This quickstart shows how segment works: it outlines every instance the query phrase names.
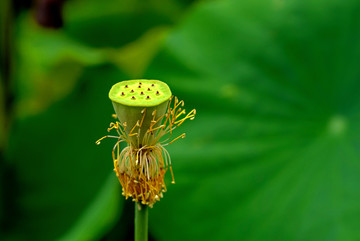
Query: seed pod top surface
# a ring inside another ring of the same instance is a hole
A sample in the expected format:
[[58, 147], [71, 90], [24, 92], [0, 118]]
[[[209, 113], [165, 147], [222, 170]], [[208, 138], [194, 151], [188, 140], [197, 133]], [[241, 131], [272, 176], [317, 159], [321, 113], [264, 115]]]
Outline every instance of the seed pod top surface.
[[156, 80], [139, 79], [137, 80], [133, 80], [123, 81], [113, 85], [109, 93], [109, 98], [113, 101], [127, 106], [142, 107], [147, 107], [156, 106], [166, 101], [170, 98], [172, 94], [170, 89], [166, 83]]

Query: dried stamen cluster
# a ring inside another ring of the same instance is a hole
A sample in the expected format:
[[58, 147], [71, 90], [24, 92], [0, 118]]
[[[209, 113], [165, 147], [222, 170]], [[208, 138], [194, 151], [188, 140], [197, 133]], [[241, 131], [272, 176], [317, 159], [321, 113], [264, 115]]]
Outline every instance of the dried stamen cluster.
[[[166, 190], [166, 186], [164, 182], [164, 175], [169, 167], [172, 177], [172, 183], [175, 183], [171, 165], [171, 158], [164, 146], [168, 145], [180, 138], [185, 138], [185, 132], [177, 137], [172, 139], [172, 132], [186, 120], [195, 118], [196, 111], [195, 109], [186, 114], [186, 111], [181, 108], [185, 105], [183, 101], [179, 101], [177, 97], [171, 97], [168, 103], [166, 113], [158, 117], [156, 108], [151, 114], [152, 118], [149, 123], [145, 124], [147, 108], [141, 110], [142, 118], [136, 121], [136, 123], [128, 132], [127, 122], [112, 122], [108, 131], [115, 129], [119, 136], [105, 136], [96, 142], [99, 144], [102, 139], [108, 137], [115, 138], [118, 140], [114, 147], [112, 152], [114, 164], [114, 169], [118, 177], [123, 189], [123, 195], [127, 198], [131, 197], [133, 201], [142, 203], [152, 207], [155, 202], [160, 200]], [[129, 145], [121, 151], [119, 144], [125, 142]], [[168, 135], [165, 140], [159, 140], [166, 135]], [[149, 127], [144, 130], [144, 126]]]

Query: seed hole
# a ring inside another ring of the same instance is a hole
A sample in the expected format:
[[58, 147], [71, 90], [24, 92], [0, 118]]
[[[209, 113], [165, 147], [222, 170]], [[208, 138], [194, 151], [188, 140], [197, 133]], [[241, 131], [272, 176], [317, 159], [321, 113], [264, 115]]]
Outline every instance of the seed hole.
[[139, 93], [142, 95], [144, 95], [144, 92]]
[[134, 100], [136, 99], [135, 96], [132, 96], [131, 99]]
[[150, 99], [150, 96], [147, 96], [146, 99]]
[[151, 91], [150, 87], [149, 89], [148, 87], [147, 91]]
[[132, 93], [134, 93], [134, 90], [129, 91]]
[[125, 88], [128, 88], [128, 85], [125, 85]]

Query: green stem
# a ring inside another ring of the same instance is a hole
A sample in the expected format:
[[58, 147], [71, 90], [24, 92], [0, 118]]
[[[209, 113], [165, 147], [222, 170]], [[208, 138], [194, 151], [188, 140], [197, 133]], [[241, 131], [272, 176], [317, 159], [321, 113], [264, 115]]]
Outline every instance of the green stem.
[[[147, 241], [148, 239], [148, 207], [145, 205], [135, 203], [135, 241]], [[139, 207], [141, 207], [141, 208], [139, 211]]]

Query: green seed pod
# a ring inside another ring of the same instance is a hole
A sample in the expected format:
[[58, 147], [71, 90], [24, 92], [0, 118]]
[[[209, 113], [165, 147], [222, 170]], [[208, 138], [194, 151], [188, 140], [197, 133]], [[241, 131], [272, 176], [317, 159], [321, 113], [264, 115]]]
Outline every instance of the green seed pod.
[[[133, 80], [123, 81], [113, 85], [109, 93], [109, 97], [112, 102], [116, 114], [121, 124], [126, 126], [125, 132], [129, 137], [131, 144], [135, 147], [139, 148], [144, 145], [143, 138], [150, 127], [152, 121], [163, 117], [167, 109], [168, 102], [172, 94], [170, 89], [167, 84], [157, 80], [137, 79], [139, 80]], [[160, 126], [161, 120], [156, 125], [151, 127]]]

